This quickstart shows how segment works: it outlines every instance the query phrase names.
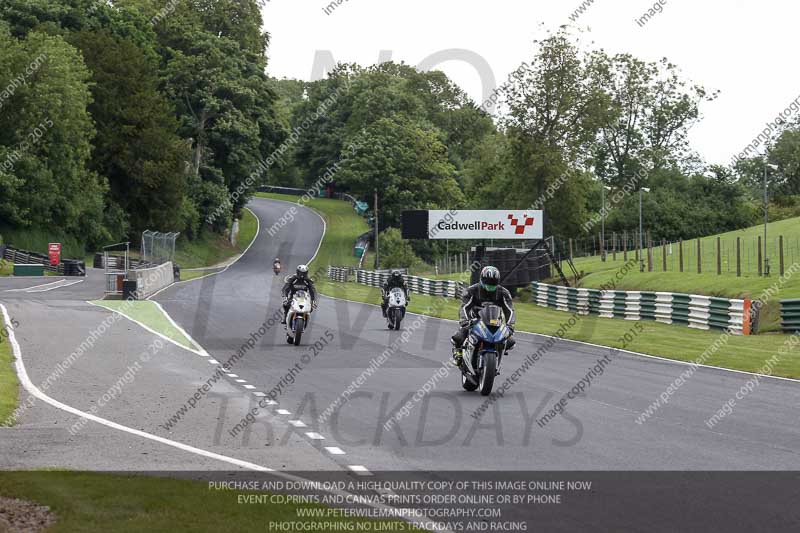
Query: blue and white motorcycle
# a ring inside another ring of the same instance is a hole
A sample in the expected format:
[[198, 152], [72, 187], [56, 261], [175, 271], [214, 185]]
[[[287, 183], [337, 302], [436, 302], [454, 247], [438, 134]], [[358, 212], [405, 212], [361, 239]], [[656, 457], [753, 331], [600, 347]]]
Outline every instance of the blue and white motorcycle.
[[462, 387], [468, 391], [474, 391], [478, 388], [483, 396], [487, 396], [491, 393], [495, 378], [499, 371], [503, 355], [506, 351], [508, 341], [511, 336], [511, 332], [506, 323], [501, 307], [489, 304], [483, 307], [471, 325], [470, 332], [463, 346], [463, 356], [460, 368], [462, 373]]

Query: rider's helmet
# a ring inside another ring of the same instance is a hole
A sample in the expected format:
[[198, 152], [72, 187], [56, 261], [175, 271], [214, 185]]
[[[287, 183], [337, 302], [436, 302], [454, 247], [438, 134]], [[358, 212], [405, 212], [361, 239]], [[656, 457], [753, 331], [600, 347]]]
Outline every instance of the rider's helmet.
[[485, 290], [491, 292], [496, 291], [500, 281], [500, 272], [495, 266], [486, 266], [481, 270], [480, 277], [480, 287]]
[[296, 272], [297, 278], [302, 279], [307, 279], [308, 277], [308, 268], [306, 265], [302, 264], [297, 266]]
[[280, 261], [280, 259], [276, 257], [274, 260], [274, 263], [279, 263]]
[[391, 276], [392, 280], [397, 281], [399, 281], [402, 277], [402, 275], [400, 271], [398, 270], [394, 270], [391, 272]]

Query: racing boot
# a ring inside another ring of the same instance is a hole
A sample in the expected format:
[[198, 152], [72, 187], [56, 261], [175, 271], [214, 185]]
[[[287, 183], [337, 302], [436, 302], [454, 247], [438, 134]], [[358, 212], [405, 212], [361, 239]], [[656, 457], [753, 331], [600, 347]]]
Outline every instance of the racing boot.
[[463, 349], [458, 347], [453, 342], [452, 355], [452, 364], [456, 367], [460, 367], [462, 363], [463, 359]]

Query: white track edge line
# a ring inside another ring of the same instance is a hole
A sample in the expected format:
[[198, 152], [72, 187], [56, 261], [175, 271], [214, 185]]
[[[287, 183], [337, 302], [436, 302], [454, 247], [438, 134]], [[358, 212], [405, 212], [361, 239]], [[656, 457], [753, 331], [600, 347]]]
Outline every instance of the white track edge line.
[[183, 345], [137, 320], [122, 312], [100, 304], [96, 304], [90, 301], [87, 301], [88, 304], [118, 314], [143, 328], [153, 334], [183, 349], [201, 356], [204, 357], [208, 357], [208, 355], [204, 353], [189, 347]]
[[54, 407], [80, 417], [100, 424], [121, 431], [176, 448], [200, 456], [228, 463], [245, 469], [266, 472], [272, 472], [273, 470], [263, 466], [208, 451], [125, 426], [85, 412], [65, 404], [48, 396], [35, 386], [28, 376], [22, 357], [21, 349], [16, 339], [6, 306], [0, 303], [0, 307], [15, 357], [15, 366], [22, 385], [29, 393]]

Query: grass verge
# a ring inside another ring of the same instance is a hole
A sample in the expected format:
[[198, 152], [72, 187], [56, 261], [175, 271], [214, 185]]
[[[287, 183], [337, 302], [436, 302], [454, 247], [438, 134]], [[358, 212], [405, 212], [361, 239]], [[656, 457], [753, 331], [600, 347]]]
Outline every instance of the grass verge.
[[[626, 345], [626, 350], [687, 362], [700, 362], [704, 364], [749, 372], [761, 372], [767, 361], [779, 352], [790, 337], [785, 335], [736, 336], [727, 335], [720, 331], [707, 331], [646, 321], [639, 321], [645, 329]], [[577, 324], [566, 332], [563, 338], [612, 347], [622, 347], [622, 337], [631, 332], [634, 322], [593, 316], [580, 316]], [[531, 303], [517, 302], [515, 306], [517, 313], [517, 330], [554, 336], [571, 317], [571, 313], [540, 307]], [[452, 319], [458, 315], [459, 303], [456, 299], [443, 299], [414, 293], [408, 311], [440, 318]], [[365, 303], [380, 303], [380, 293], [379, 289], [353, 283], [334, 283], [324, 293], [328, 296]], [[776, 376], [800, 378], [800, 348], [781, 357], [771, 372]], [[718, 350], [702, 359], [704, 352], [723, 336], [727, 340]], [[521, 361], [528, 354], [516, 351], [510, 363], [517, 358]]]
[[146, 300], [136, 301], [104, 300], [91, 302], [94, 304], [112, 311], [117, 312], [128, 318], [141, 323], [170, 339], [182, 346], [194, 350], [202, 349], [192, 342], [185, 334], [175, 327], [164, 312], [155, 302]]
[[[114, 531], [120, 533], [148, 531], [173, 533], [195, 531], [270, 531], [270, 523], [303, 522], [311, 527], [302, 531], [326, 531], [327, 526], [315, 527], [313, 521], [298, 517], [298, 508], [325, 509], [319, 504], [240, 504], [237, 496], [263, 493], [209, 490], [206, 482], [152, 477], [54, 471], [41, 472], [0, 472], [0, 495], [32, 501], [49, 507], [57, 516], [57, 523], [46, 531], [53, 533], [80, 531], [86, 533]], [[342, 524], [353, 524], [352, 530], [393, 531], [420, 531], [405, 523], [325, 517], [324, 521], [334, 531], [349, 530]], [[371, 522], [361, 529], [354, 524]]]
[[206, 233], [201, 237], [191, 241], [187, 239], [179, 239], [176, 249], [174, 262], [184, 269], [210, 267], [222, 263], [243, 252], [255, 238], [258, 225], [257, 217], [250, 211], [246, 209], [242, 211], [242, 218], [239, 223], [239, 233], [236, 246], [232, 245], [225, 236]]
[[19, 384], [13, 365], [14, 358], [12, 352], [11, 344], [4, 326], [0, 326], [0, 427], [4, 426], [16, 408], [18, 400]]
[[[348, 202], [337, 200], [318, 198], [313, 198], [305, 205], [319, 213], [325, 220], [327, 227], [325, 238], [315, 259], [310, 266], [319, 289], [324, 293], [336, 284], [327, 280], [326, 272], [329, 265], [342, 266], [357, 266], [358, 258], [353, 255], [356, 238], [367, 231], [369, 227], [364, 219], [358, 215]], [[295, 196], [267, 193], [257, 193], [258, 197], [285, 201], [296, 203], [300, 197]]]

